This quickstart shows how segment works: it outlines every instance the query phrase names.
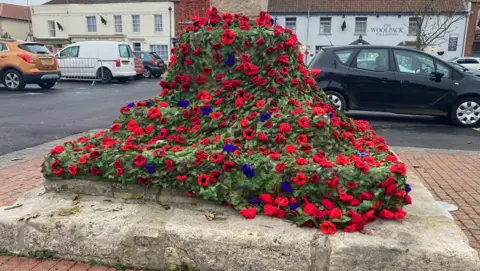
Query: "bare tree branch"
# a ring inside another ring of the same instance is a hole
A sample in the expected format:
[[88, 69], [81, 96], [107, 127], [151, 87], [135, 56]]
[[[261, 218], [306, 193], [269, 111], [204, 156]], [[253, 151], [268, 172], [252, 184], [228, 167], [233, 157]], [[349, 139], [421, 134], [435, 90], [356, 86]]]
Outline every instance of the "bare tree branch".
[[455, 23], [465, 18], [465, 15], [458, 11], [456, 11], [449, 13], [441, 10], [441, 6], [445, 0], [407, 0], [406, 2], [409, 12], [413, 14], [413, 17], [417, 19], [416, 40], [416, 49], [423, 50], [429, 46], [437, 46], [445, 42], [445, 37], [457, 29], [454, 27]]

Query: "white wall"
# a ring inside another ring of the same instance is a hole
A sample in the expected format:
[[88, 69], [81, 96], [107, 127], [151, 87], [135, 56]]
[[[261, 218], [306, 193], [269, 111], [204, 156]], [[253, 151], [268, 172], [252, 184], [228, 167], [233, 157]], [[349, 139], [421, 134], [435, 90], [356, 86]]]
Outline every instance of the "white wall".
[[26, 39], [29, 31], [29, 23], [28, 21], [16, 20], [5, 18], [1, 18], [0, 21], [0, 28], [2, 33], [4, 33], [8, 32], [13, 39], [24, 40]]
[[[296, 32], [300, 41], [306, 45], [308, 41], [309, 51], [315, 55], [315, 46], [322, 45], [347, 45], [353, 42], [359, 38], [359, 34], [355, 34], [355, 17], [367, 17], [367, 33], [362, 35], [363, 39], [372, 45], [391, 45], [395, 46], [404, 41], [415, 41], [416, 36], [408, 35], [408, 30], [409, 16], [387, 15], [374, 16], [358, 15], [346, 15], [344, 19], [341, 15], [311, 15], [309, 21], [306, 15], [283, 15], [276, 16], [278, 24], [285, 26], [285, 17], [297, 17], [297, 27]], [[448, 51], [448, 43], [449, 37], [448, 35], [439, 41], [440, 45], [434, 47], [435, 53], [429, 48], [425, 51], [435, 54], [436, 56], [446, 60], [463, 55], [465, 26], [467, 22], [466, 17], [462, 19], [454, 24], [450, 30], [452, 35], [458, 36], [458, 42], [456, 51]], [[320, 17], [331, 17], [331, 35], [319, 34], [320, 24]], [[385, 27], [395, 28], [397, 32], [381, 34], [371, 31], [376, 29]], [[345, 20], [346, 28], [342, 31], [341, 26]], [[444, 51], [444, 55], [440, 56], [435, 52]], [[307, 24], [309, 30], [307, 35]]]
[[[173, 25], [174, 19], [173, 2], [146, 2], [144, 3], [125, 3], [103, 4], [89, 4], [49, 5], [33, 6], [32, 11], [33, 30], [35, 38], [51, 38], [48, 27], [48, 21], [53, 20], [61, 24], [63, 28], [63, 32], [56, 27], [56, 38], [67, 38], [80, 35], [91, 37], [123, 34], [125, 36], [124, 40], [129, 42], [138, 41], [142, 41], [142, 50], [150, 50], [150, 45], [169, 45], [170, 21], [168, 8], [171, 7], [172, 37], [174, 37], [175, 30]], [[96, 16], [97, 32], [88, 32], [86, 16]], [[122, 33], [115, 33], [114, 15], [122, 15]], [[154, 15], [162, 15], [163, 27], [163, 32], [156, 32], [155, 28]], [[140, 15], [140, 32], [133, 32], [132, 19], [132, 15]], [[106, 26], [101, 21], [100, 15], [107, 20]]]

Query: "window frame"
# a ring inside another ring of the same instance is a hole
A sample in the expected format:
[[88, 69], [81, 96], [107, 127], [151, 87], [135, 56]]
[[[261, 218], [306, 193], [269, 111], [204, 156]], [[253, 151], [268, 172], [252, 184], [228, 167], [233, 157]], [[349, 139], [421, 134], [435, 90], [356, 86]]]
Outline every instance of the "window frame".
[[[154, 17], [154, 26], [155, 32], [163, 32], [163, 15], [159, 14], [155, 14]], [[157, 18], [160, 17], [160, 23], [157, 22]], [[160, 26], [159, 27], [159, 28], [156, 27]]]
[[[141, 24], [140, 15], [136, 14], [132, 14], [132, 32], [137, 33], [141, 32]], [[136, 31], [135, 25], [136, 27], [135, 18], [138, 18], [138, 31]]]
[[431, 77], [431, 73], [430, 75], [428, 75], [421, 73], [412, 73], [404, 72], [400, 71], [398, 66], [397, 59], [395, 55], [395, 52], [398, 51], [410, 53], [420, 55], [423, 57], [432, 61], [434, 66], [434, 72], [437, 72], [437, 60], [434, 58], [426, 54], [423, 54], [419, 52], [412, 51], [400, 49], [394, 49], [393, 48], [392, 53], [394, 64], [394, 72], [398, 72], [403, 74], [407, 74], [425, 77]]
[[[337, 62], [341, 65], [346, 66], [350, 66], [350, 64], [348, 64], [352, 61], [352, 57], [356, 56], [358, 49], [354, 48], [349, 49], [345, 48], [341, 49], [335, 50], [332, 52]], [[339, 51], [351, 51], [350, 55], [348, 57], [345, 62], [342, 62], [337, 53], [337, 52], [341, 52]]]
[[[296, 33], [297, 19], [297, 17], [286, 17], [285, 20], [285, 28], [291, 29], [294, 33]], [[294, 22], [294, 26], [293, 28], [289, 27], [288, 26], [289, 22], [291, 24], [293, 22]]]
[[[411, 36], [416, 36], [418, 32], [416, 31], [420, 30], [418, 28], [418, 22], [419, 18], [417, 17], [410, 17], [409, 20], [408, 31], [408, 35]], [[414, 30], [412, 26], [412, 25], [414, 24], [415, 28]]]
[[[90, 33], [96, 33], [97, 31], [97, 23], [96, 16], [86, 16], [87, 24], [87, 32]], [[91, 25], [89, 21], [89, 19], [92, 19], [93, 17], [93, 23], [95, 23]], [[92, 26], [93, 31], [91, 31], [90, 27]]]
[[[166, 60], [168, 59], [168, 55], [169, 53], [168, 48], [168, 44], [151, 44], [150, 47], [150, 51], [153, 52], [157, 53], [161, 59], [165, 61]], [[157, 47], [155, 46], [158, 46], [159, 51], [153, 49]], [[163, 52], [167, 53], [164, 55], [160, 54]], [[165, 47], [162, 47], [163, 46]]]
[[[72, 57], [78, 58], [80, 50], [80, 46], [70, 46], [72, 47], [67, 47], [61, 50], [58, 54], [59, 57], [74, 58]], [[75, 56], [62, 56], [61, 54], [66, 51], [69, 50], [70, 50], [74, 48], [78, 48], [77, 52]]]
[[[5, 52], [9, 51], [9, 48], [7, 44], [5, 43], [0, 43], [0, 54], [1, 52]], [[2, 48], [5, 48], [5, 50], [2, 50]]]
[[[114, 15], [114, 23], [115, 33], [123, 33], [123, 22], [122, 15]], [[117, 19], [119, 19], [119, 23], [118, 24]]]
[[[49, 20], [47, 21], [48, 25], [48, 28], [50, 37], [56, 37], [56, 30], [55, 21], [53, 20]], [[51, 28], [53, 25], [53, 29]]]
[[[355, 53], [355, 55], [351, 61], [350, 67], [364, 71], [377, 72], [391, 72], [392, 70], [392, 66], [390, 56], [390, 50], [387, 48], [377, 48], [373, 47], [375, 48], [362, 48], [358, 49]], [[387, 66], [386, 70], [379, 71], [375, 70], [362, 68], [358, 67], [358, 62], [357, 64], [358, 57], [362, 52], [363, 51], [373, 51], [375, 50], [379, 50], [386, 51], [386, 60], [388, 65]]]
[[[355, 17], [355, 25], [354, 34], [360, 34], [364, 35], [367, 34], [368, 21], [368, 17]], [[364, 32], [360, 32], [359, 29], [358, 24], [364, 22], [365, 28]]]
[[[320, 17], [319, 32], [320, 35], [331, 34], [332, 26], [332, 17]], [[324, 31], [322, 31], [322, 25], [324, 25], [325, 26], [328, 21], [328, 24], [329, 30], [327, 33], [323, 27]], [[323, 18], [324, 22], [322, 24], [322, 20]]]

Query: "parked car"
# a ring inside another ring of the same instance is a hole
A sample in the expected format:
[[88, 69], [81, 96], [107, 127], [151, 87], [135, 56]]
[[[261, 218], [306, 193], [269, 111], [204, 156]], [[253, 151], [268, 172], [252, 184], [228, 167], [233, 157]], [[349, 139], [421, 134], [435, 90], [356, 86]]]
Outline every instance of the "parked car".
[[140, 51], [139, 52], [135, 52], [135, 55], [143, 60], [143, 61], [145, 68], [143, 76], [146, 78], [149, 78], [153, 76], [157, 78], [159, 77], [165, 72], [166, 66], [164, 62], [158, 54], [154, 52], [150, 52]]
[[136, 76], [134, 64], [134, 55], [128, 43], [111, 41], [87, 41], [71, 44], [63, 49], [56, 54], [64, 77], [72, 79], [93, 79], [97, 78], [106, 83], [110, 82], [114, 79], [125, 82], [128, 78]]
[[144, 66], [143, 61], [142, 59], [135, 56], [134, 64], [136, 73], [136, 75], [134, 79], [137, 80], [141, 79], [143, 76], [144, 70], [145, 70]]
[[469, 127], [478, 126], [480, 122], [480, 78], [470, 73], [462, 72], [436, 57], [419, 51], [402, 47], [365, 45], [367, 46], [339, 46], [324, 48], [319, 52], [311, 62], [309, 68], [319, 87], [325, 91], [333, 105], [342, 110], [354, 110], [383, 111], [404, 114], [409, 114], [449, 116], [453, 122], [460, 126]]
[[467, 68], [472, 69], [480, 70], [480, 58], [470, 57], [461, 57], [457, 58], [454, 58], [449, 60], [449, 61], [457, 63]]
[[0, 39], [0, 75], [1, 81], [8, 90], [18, 91], [24, 89], [27, 84], [36, 84], [45, 89], [49, 89], [53, 87], [60, 78], [61, 72], [55, 58], [47, 48], [42, 43], [18, 41], [11, 39]]
[[455, 62], [449, 62], [451, 61], [447, 62], [453, 66], [453, 67], [462, 72], [470, 73], [475, 76], [480, 77], [480, 70], [474, 69], [469, 69]]

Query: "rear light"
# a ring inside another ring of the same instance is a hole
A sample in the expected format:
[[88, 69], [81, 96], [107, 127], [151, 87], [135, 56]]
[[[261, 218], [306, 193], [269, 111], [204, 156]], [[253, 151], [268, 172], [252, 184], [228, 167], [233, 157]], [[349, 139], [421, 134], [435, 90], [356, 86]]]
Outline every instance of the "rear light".
[[34, 64], [34, 60], [33, 59], [30, 55], [24, 54], [18, 54], [17, 56], [21, 58], [26, 62], [32, 64]]
[[312, 77], [315, 77], [322, 72], [322, 69], [318, 68], [316, 69], [311, 69], [310, 74], [311, 72]]
[[120, 67], [121, 65], [120, 59], [116, 59], [115, 61], [116, 67]]
[[156, 65], [157, 64], [155, 60], [151, 59], [149, 62], [153, 65]]

